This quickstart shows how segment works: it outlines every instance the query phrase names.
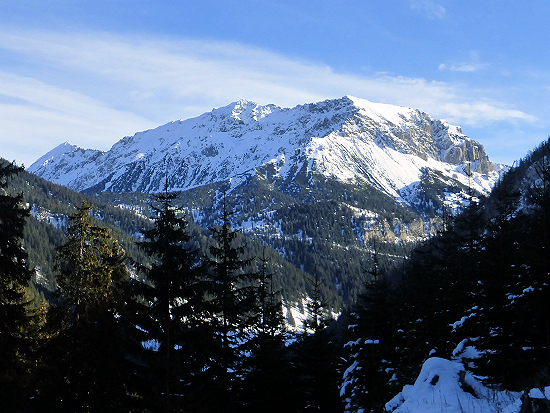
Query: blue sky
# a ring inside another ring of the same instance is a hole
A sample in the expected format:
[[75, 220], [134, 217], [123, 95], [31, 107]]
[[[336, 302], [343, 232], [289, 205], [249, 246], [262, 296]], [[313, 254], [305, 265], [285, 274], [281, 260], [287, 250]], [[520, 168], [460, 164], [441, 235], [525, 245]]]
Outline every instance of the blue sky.
[[483, 144], [491, 160], [509, 164], [522, 157], [550, 135], [550, 1], [359, 0], [319, 1], [292, 0], [188, 1], [181, 2], [128, 0], [0, 1], [0, 156], [28, 166], [47, 151], [65, 141], [87, 148], [107, 150], [122, 137], [178, 119], [186, 119], [241, 99], [287, 107], [350, 95], [373, 101], [413, 107], [462, 127], [467, 135]]

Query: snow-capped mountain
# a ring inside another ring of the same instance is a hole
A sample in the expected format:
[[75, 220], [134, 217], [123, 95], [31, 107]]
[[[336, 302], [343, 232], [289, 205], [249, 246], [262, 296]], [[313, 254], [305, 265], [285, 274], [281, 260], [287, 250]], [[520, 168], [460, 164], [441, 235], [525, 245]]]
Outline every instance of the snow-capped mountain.
[[[340, 99], [302, 105], [289, 109], [271, 105], [263, 106], [243, 100], [191, 119], [177, 121], [121, 139], [108, 152], [86, 149], [64, 143], [37, 160], [28, 170], [46, 179], [79, 191], [152, 192], [161, 190], [167, 177], [173, 189], [184, 190], [231, 178], [233, 187], [246, 178], [260, 173], [279, 187], [290, 184], [300, 173], [306, 178], [315, 174], [349, 183], [368, 183], [391, 196], [411, 203], [415, 197], [415, 186], [420, 180], [422, 170], [428, 169], [472, 187], [483, 193], [488, 192], [497, 174], [482, 145], [468, 138], [461, 129], [420, 111], [391, 105], [373, 103], [346, 95]], [[472, 174], [465, 173], [467, 161], [471, 163]]]
[[[107, 152], [79, 148], [68, 143], [60, 145], [33, 164], [28, 170], [43, 178], [79, 191], [99, 195], [103, 202], [133, 205], [147, 194], [134, 194], [163, 191], [167, 179], [171, 190], [182, 190], [177, 204], [187, 208], [194, 222], [206, 229], [219, 223], [221, 195], [226, 194], [233, 213], [230, 217], [235, 228], [271, 247], [298, 271], [322, 277], [324, 288], [323, 293], [336, 311], [355, 297], [362, 284], [363, 265], [369, 259], [371, 239], [385, 262], [394, 262], [405, 256], [412, 246], [442, 229], [442, 215], [459, 206], [470, 193], [487, 194], [497, 178], [500, 166], [490, 162], [482, 145], [466, 136], [461, 129], [420, 111], [346, 96], [338, 99], [284, 108], [273, 105], [262, 106], [248, 101], [240, 101], [191, 119], [177, 121], [121, 139]], [[283, 295], [295, 303], [308, 298], [308, 283], [302, 278], [284, 274], [280, 281]]]

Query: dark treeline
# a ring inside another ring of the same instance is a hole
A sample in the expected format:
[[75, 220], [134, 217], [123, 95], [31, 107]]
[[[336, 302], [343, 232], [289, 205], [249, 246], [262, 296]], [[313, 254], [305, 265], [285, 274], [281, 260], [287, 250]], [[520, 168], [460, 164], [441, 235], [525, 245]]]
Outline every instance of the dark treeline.
[[[130, 248], [126, 240], [121, 244], [116, 232], [102, 225], [93, 206], [81, 200], [53, 254], [55, 285], [49, 298], [36, 293], [31, 286], [34, 273], [23, 242], [30, 211], [23, 203], [23, 195], [11, 191], [9, 183], [22, 171], [11, 163], [0, 166], [0, 336], [0, 401], [5, 411], [100, 412], [382, 412], [387, 401], [416, 378], [423, 362], [430, 356], [460, 359], [495, 388], [518, 391], [550, 385], [550, 254], [550, 142], [546, 142], [503, 176], [486, 200], [466, 195], [464, 212], [456, 216], [445, 215], [442, 231], [414, 249], [401, 265], [388, 267], [388, 246], [374, 236], [369, 240], [370, 260], [361, 262], [364, 284], [355, 301], [334, 321], [324, 292], [331, 277], [306, 251], [298, 258], [313, 276], [301, 288], [311, 298], [304, 303], [306, 318], [300, 329], [290, 331], [283, 315], [282, 294], [277, 279], [281, 267], [274, 264], [272, 248], [254, 243], [231, 227], [231, 211], [222, 195], [218, 221], [210, 227], [209, 236], [193, 229], [176, 194], [166, 191], [150, 198], [152, 224], [140, 228], [143, 237]], [[326, 255], [344, 263], [346, 256], [319, 242], [309, 245]], [[474, 346], [478, 356], [462, 350]], [[323, 219], [329, 221], [330, 211], [325, 211]], [[285, 225], [295, 225], [291, 215]]]
[[[469, 204], [459, 216], [446, 217], [444, 230], [415, 249], [403, 264], [391, 270], [382, 269], [378, 262], [376, 248], [372, 246], [372, 260], [365, 270], [369, 275], [365, 290], [356, 306], [348, 314], [345, 350], [346, 368], [341, 389], [349, 412], [383, 411], [384, 404], [400, 391], [403, 385], [413, 383], [427, 357], [453, 358], [462, 361], [468, 369], [482, 377], [486, 384], [500, 390], [522, 391], [536, 387], [541, 388], [550, 384], [550, 139], [500, 178], [488, 199], [467, 199]], [[468, 347], [475, 348], [474, 352], [464, 352]]]

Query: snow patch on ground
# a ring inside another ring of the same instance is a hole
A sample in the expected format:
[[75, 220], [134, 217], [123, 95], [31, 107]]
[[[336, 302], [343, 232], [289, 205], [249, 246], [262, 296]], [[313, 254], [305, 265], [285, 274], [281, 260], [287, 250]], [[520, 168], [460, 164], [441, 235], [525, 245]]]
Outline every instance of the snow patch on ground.
[[46, 222], [54, 226], [56, 229], [63, 230], [68, 226], [68, 222], [69, 220], [67, 216], [62, 214], [54, 213], [44, 208], [33, 205], [30, 211], [31, 215], [39, 221]]
[[427, 359], [414, 385], [405, 385], [403, 390], [388, 402], [385, 407], [387, 412], [398, 413], [483, 413], [488, 412], [515, 413], [519, 412], [521, 404], [520, 393], [515, 392], [497, 391], [487, 388], [476, 379], [471, 373], [466, 371], [461, 363], [440, 358], [435, 357]]

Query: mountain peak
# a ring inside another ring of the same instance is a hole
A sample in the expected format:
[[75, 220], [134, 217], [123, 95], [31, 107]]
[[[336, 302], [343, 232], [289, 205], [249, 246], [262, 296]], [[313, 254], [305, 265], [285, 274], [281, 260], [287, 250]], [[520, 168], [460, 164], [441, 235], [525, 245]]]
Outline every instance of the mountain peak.
[[415, 110], [410, 108], [381, 103], [374, 103], [364, 99], [354, 97], [349, 95], [345, 97], [352, 101], [355, 106], [361, 111], [363, 115], [367, 116], [372, 119], [382, 122], [389, 122], [395, 125], [401, 125], [406, 117], [410, 117], [412, 113], [416, 112]]
[[31, 172], [39, 166], [48, 162], [64, 154], [72, 152], [79, 148], [75, 145], [73, 145], [68, 142], [64, 142], [51, 150], [41, 157], [36, 161], [27, 169]]
[[262, 106], [255, 102], [242, 99], [226, 106], [212, 110], [211, 115], [224, 119], [228, 118], [240, 124], [246, 125], [252, 122], [255, 122], [276, 111], [280, 111], [281, 108], [273, 104]]
[[[262, 171], [276, 185], [287, 185], [302, 175], [305, 183], [315, 174], [347, 182], [366, 182], [393, 197], [403, 198], [402, 192], [420, 179], [422, 168], [434, 169], [447, 176], [454, 176], [467, 182], [471, 180], [464, 175], [464, 163], [472, 160], [472, 169], [481, 174], [491, 173], [492, 166], [481, 145], [467, 137], [461, 130], [418, 110], [386, 104], [376, 103], [350, 96], [283, 109], [273, 104], [263, 106], [251, 101], [241, 100], [191, 119], [172, 122], [122, 139], [107, 152], [84, 150], [69, 144], [60, 145], [33, 164], [29, 170], [45, 178], [80, 191], [87, 190], [121, 192], [157, 192], [168, 177], [176, 189], [184, 190], [233, 178], [233, 185]], [[489, 178], [480, 177], [476, 182], [480, 191], [485, 193], [490, 187]]]
[[39, 176], [46, 176], [46, 179], [59, 184], [69, 186], [74, 185], [74, 181], [79, 181], [79, 176], [78, 169], [84, 165], [88, 165], [90, 161], [97, 161], [104, 153], [103, 151], [90, 149], [85, 149], [67, 142], [64, 142], [48, 152], [32, 164], [27, 170]]

